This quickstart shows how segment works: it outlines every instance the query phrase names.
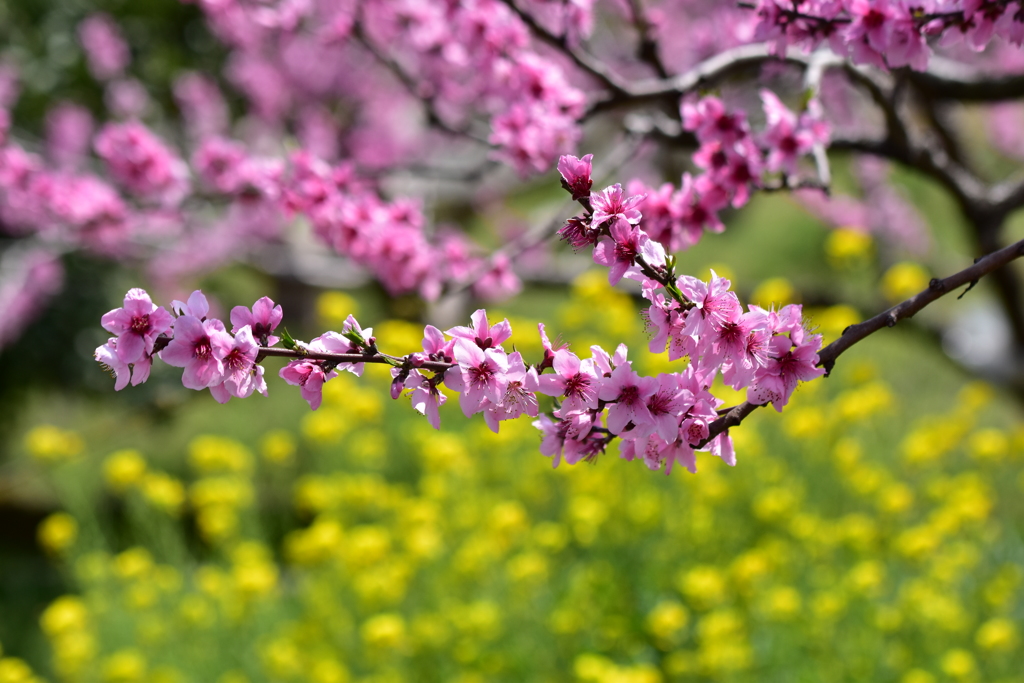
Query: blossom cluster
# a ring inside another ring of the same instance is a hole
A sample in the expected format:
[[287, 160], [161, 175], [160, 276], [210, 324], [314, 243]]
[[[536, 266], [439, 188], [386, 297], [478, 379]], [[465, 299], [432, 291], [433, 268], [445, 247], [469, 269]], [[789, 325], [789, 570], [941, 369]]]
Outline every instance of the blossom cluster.
[[762, 133], [754, 135], [743, 111], [728, 109], [718, 97], [708, 96], [694, 102], [684, 102], [681, 111], [684, 129], [695, 133], [699, 146], [692, 159], [701, 172], [695, 176], [684, 172], [679, 190], [668, 182], [657, 188], [649, 187], [639, 180], [630, 181], [628, 189], [630, 195], [646, 195], [640, 204], [647, 217], [645, 223], [647, 233], [669, 251], [683, 250], [697, 244], [706, 228], [719, 233], [725, 228], [717, 214], [728, 206], [739, 208], [747, 203], [753, 190], [764, 185], [767, 176], [782, 173], [783, 182], [790, 184], [797, 174], [800, 159], [811, 153], [816, 145], [828, 145], [829, 129], [823, 118], [820, 104], [815, 98], [808, 101], [805, 111], [799, 114], [792, 111], [770, 90], [762, 90], [760, 94], [767, 123]]
[[855, 63], [887, 68], [909, 67], [918, 70], [926, 69], [931, 50], [927, 40], [934, 38], [945, 48], [961, 42], [976, 51], [981, 51], [997, 36], [1017, 46], [1024, 44], [1024, 13], [1019, 2], [999, 0], [814, 0], [795, 2], [788, 0], [760, 0], [755, 8], [759, 20], [754, 37], [769, 42], [777, 54], [783, 55], [791, 44], [810, 52], [824, 42], [837, 54], [847, 56]]
[[256, 361], [261, 346], [276, 343], [279, 339], [271, 334], [282, 320], [282, 309], [264, 296], [249, 309], [238, 305], [231, 312], [232, 328], [230, 334], [221, 320], [209, 317], [210, 306], [202, 292], [197, 290], [184, 302], [172, 301], [173, 314], [161, 306], [156, 306], [144, 290], [136, 288], [127, 292], [123, 307], [109, 311], [100, 321], [105, 330], [116, 335], [95, 350], [95, 357], [115, 375], [115, 390], [123, 389], [130, 381], [133, 386], [146, 381], [149, 377], [154, 356], [172, 366], [183, 368], [182, 384], [187, 388], [197, 390], [208, 389], [218, 402], [225, 403], [232, 397], [245, 398], [256, 392], [267, 395], [264, 368]]
[[[537, 53], [530, 43], [528, 28], [504, 2], [488, 0], [466, 3], [375, 0], [357, 3], [253, 3], [243, 0], [199, 4], [215, 34], [233, 50], [227, 76], [246, 95], [261, 118], [271, 123], [295, 118], [303, 145], [326, 159], [338, 155], [338, 138], [345, 138], [352, 157], [371, 166], [386, 166], [402, 158], [411, 148], [407, 121], [394, 117], [394, 102], [410, 95], [428, 103], [428, 117], [439, 120], [450, 130], [465, 132], [474, 115], [490, 120], [491, 133], [487, 139], [497, 156], [525, 175], [545, 171], [558, 154], [568, 151], [580, 135], [578, 120], [585, 104], [584, 92], [570, 83], [561, 66]], [[542, 8], [540, 21], [576, 39], [589, 34], [592, 22], [591, 0], [575, 0]], [[343, 132], [327, 113], [338, 94], [360, 101], [366, 110]], [[356, 73], [350, 67], [353, 51], [365, 54]], [[365, 79], [366, 70], [381, 71], [381, 78]]]
[[[324, 384], [345, 370], [360, 377], [366, 361], [391, 365], [393, 399], [408, 391], [413, 407], [439, 429], [440, 407], [448, 400], [441, 387], [458, 394], [461, 409], [467, 417], [480, 413], [496, 433], [501, 422], [528, 415], [544, 435], [540, 450], [557, 463], [594, 459], [615, 437], [622, 439], [621, 456], [669, 472], [676, 462], [695, 472], [695, 450], [704, 449], [734, 465], [733, 448], [728, 433], [710, 433], [722, 402], [708, 391], [718, 373], [734, 390], [746, 389], [749, 402], [783, 408], [798, 384], [824, 374], [816, 365], [822, 337], [806, 332], [799, 305], [791, 305], [777, 311], [751, 306], [745, 313], [727, 281], [713, 273], [708, 283], [687, 275], [675, 276], [673, 259], [642, 229], [641, 196], [625, 196], [619, 184], [593, 193], [590, 157], [564, 156], [559, 163], [564, 185], [587, 210], [564, 227], [562, 235], [576, 246], [593, 245], [593, 261], [609, 268], [609, 283], [634, 279], [651, 305], [645, 312], [652, 334], [650, 352], [667, 353], [671, 361], [690, 359], [684, 369], [650, 378], [634, 371], [624, 343], [611, 354], [595, 344], [588, 359], [550, 342], [543, 324], [538, 325], [545, 356], [530, 366], [519, 352], [503, 348], [513, 334], [508, 319], [491, 325], [484, 308], [471, 315], [472, 325], [455, 327], [444, 332], [429, 324], [424, 331], [422, 351], [398, 358], [381, 353], [370, 328], [364, 329], [351, 314], [340, 332], [328, 331], [307, 343], [273, 335], [284, 313], [265, 296], [250, 308], [233, 308], [231, 334], [220, 320], [209, 317], [209, 303], [199, 290], [185, 303], [173, 302], [174, 315], [154, 304], [144, 290], [132, 289], [121, 307], [103, 316], [102, 326], [116, 336], [96, 350], [96, 358], [115, 372], [117, 389], [147, 380], [154, 356], [184, 370], [182, 385], [195, 390], [209, 389], [219, 402], [267, 391], [261, 359], [268, 354], [293, 358], [280, 372], [281, 378], [298, 388], [313, 410], [320, 406]], [[550, 414], [540, 414], [539, 395], [553, 397], [557, 404]], [[283, 340], [285, 349], [269, 349]]]

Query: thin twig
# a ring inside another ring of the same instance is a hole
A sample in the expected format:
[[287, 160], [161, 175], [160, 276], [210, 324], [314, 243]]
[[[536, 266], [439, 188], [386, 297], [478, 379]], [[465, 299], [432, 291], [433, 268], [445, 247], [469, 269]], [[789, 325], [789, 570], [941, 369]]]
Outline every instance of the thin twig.
[[564, 53], [578, 66], [604, 84], [604, 86], [617, 93], [624, 93], [628, 91], [627, 85], [602, 62], [582, 49], [571, 45], [566, 35], [556, 35], [544, 27], [530, 14], [521, 9], [514, 0], [502, 0], [526, 25], [535, 37]]
[[633, 23], [640, 37], [640, 41], [637, 52], [638, 58], [650, 65], [659, 78], [666, 79], [671, 76], [660, 56], [660, 48], [655, 37], [655, 27], [648, 19], [641, 0], [629, 0], [629, 4], [632, 15]]
[[429, 123], [439, 129], [454, 135], [464, 137], [489, 147], [490, 143], [487, 138], [474, 133], [467, 127], [456, 127], [445, 120], [437, 109], [434, 97], [423, 93], [419, 83], [395, 60], [389, 57], [376, 47], [362, 29], [360, 23], [356, 22], [353, 27], [352, 32], [353, 37], [380, 63], [392, 73], [402, 84], [412, 97], [422, 102], [425, 109]]
[[[825, 368], [827, 376], [834, 366], [837, 358], [850, 347], [883, 328], [892, 327], [900, 321], [911, 317], [937, 299], [966, 285], [977, 282], [980, 278], [1001, 268], [1018, 258], [1024, 257], [1024, 239], [977, 260], [975, 264], [944, 279], [932, 279], [928, 288], [914, 296], [865, 321], [846, 328], [841, 336], [819, 352], [818, 366]], [[739, 424], [760, 405], [745, 402], [736, 406], [714, 421], [709, 427], [709, 435], [697, 448], [702, 447], [726, 430]]]

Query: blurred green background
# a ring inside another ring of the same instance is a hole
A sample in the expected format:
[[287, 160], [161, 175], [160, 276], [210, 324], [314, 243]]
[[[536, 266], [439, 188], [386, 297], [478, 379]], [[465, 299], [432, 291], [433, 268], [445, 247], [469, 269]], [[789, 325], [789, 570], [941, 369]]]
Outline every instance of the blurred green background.
[[[993, 300], [984, 282], [961, 301], [941, 301], [909, 324], [880, 333], [843, 356], [831, 378], [802, 386], [783, 415], [762, 409], [734, 432], [739, 464], [731, 469], [705, 454], [695, 476], [678, 469], [668, 477], [607, 453], [596, 462], [552, 470], [527, 419], [504, 425], [499, 436], [461, 415], [454, 400], [442, 410], [442, 432], [434, 432], [405, 400], [390, 401], [387, 374], [373, 367], [361, 381], [346, 375], [328, 383], [322, 408], [313, 413], [267, 361], [270, 395], [222, 405], [180, 387], [180, 372], [158, 365], [150, 382], [116, 394], [91, 353], [107, 337], [97, 322], [140, 276], [79, 254], [69, 254], [65, 292], [0, 359], [0, 683], [38, 681], [128, 682], [561, 681], [1024, 681], [1024, 433], [1019, 396], [977, 378], [942, 352], [942, 330], [965, 311]], [[851, 230], [827, 231], [789, 196], [761, 196], [679, 260], [683, 273], [728, 275], [745, 303], [804, 303], [827, 342], [853, 323], [970, 263], [969, 248], [948, 197], [915, 176], [896, 172], [892, 181], [922, 212], [935, 236], [929, 256], [912, 263], [894, 247]], [[640, 301], [593, 269], [563, 287], [534, 284], [515, 300], [489, 309], [490, 318], [510, 317], [516, 346], [528, 360], [539, 358], [538, 320], [582, 353], [591, 344], [628, 343], [636, 368], [651, 374], [674, 367], [647, 352]], [[37, 135], [48, 106], [70, 97], [102, 116], [102, 92], [87, 75], [73, 31], [95, 2], [0, 2], [0, 50], [23, 67], [26, 91], [13, 114], [20, 132]], [[266, 294], [285, 303], [285, 323], [296, 337], [308, 339], [354, 313], [390, 353], [417, 350], [423, 332], [408, 301], [391, 302], [373, 285], [349, 292], [327, 291], [238, 265], [195, 283], [227, 310]], [[215, 70], [222, 57], [193, 5], [153, 0], [98, 3], [122, 22], [134, 50], [133, 71], [160, 105], [153, 116], [175, 117], [168, 83], [183, 68]], [[529, 222], [563, 200], [550, 175], [512, 194], [493, 211]], [[855, 189], [842, 158], [835, 160], [840, 188]], [[743, 397], [720, 391], [730, 405]]]

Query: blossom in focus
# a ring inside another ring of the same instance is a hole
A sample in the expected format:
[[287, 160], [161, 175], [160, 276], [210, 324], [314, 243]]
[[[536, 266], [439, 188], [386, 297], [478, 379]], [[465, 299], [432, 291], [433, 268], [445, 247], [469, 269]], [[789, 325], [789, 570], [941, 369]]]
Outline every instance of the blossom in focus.
[[223, 358], [232, 350], [235, 341], [225, 330], [222, 322], [213, 318], [203, 321], [191, 315], [182, 315], [174, 323], [174, 337], [165, 349], [158, 354], [161, 360], [175, 367], [184, 368], [182, 383], [186, 388], [198, 390], [218, 384], [222, 381], [224, 372]]
[[564, 155], [560, 157], [557, 168], [562, 177], [562, 184], [565, 189], [570, 192], [574, 201], [589, 197], [592, 185], [592, 154], [588, 154], [580, 158], [570, 155]]
[[230, 319], [232, 323], [232, 334], [237, 334], [240, 329], [245, 326], [250, 326], [252, 335], [262, 346], [273, 346], [281, 339], [271, 334], [283, 319], [282, 307], [276, 304], [268, 297], [264, 296], [257, 300], [253, 305], [251, 310], [243, 306], [236, 306], [231, 310]]
[[117, 353], [121, 363], [129, 364], [138, 362], [145, 356], [152, 355], [155, 342], [158, 337], [170, 330], [173, 319], [170, 313], [163, 308], [155, 306], [145, 289], [133, 288], [125, 295], [123, 307], [109, 311], [101, 319], [102, 326], [109, 332], [118, 336]]

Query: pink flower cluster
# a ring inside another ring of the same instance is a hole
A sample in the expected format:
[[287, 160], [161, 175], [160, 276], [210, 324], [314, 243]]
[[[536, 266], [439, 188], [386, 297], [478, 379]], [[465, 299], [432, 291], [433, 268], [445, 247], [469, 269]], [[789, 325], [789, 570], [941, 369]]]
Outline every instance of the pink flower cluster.
[[130, 193], [140, 198], [155, 201], [167, 205], [176, 205], [188, 193], [187, 168], [183, 160], [177, 158], [167, 146], [143, 125], [137, 121], [123, 124], [106, 124], [95, 139], [96, 152], [106, 165], [109, 175]]
[[78, 27], [79, 38], [86, 55], [89, 70], [97, 80], [105, 81], [122, 75], [130, 61], [130, 51], [117, 25], [108, 14], [93, 14], [82, 22]]
[[[545, 354], [541, 362], [529, 366], [518, 351], [505, 351], [513, 331], [507, 319], [492, 325], [482, 308], [471, 316], [472, 325], [442, 331], [427, 325], [421, 351], [400, 358], [380, 353], [371, 331], [349, 315], [340, 332], [326, 332], [307, 343], [286, 339], [287, 350], [269, 349], [281, 340], [272, 334], [283, 318], [281, 308], [264, 296], [251, 309], [236, 307], [231, 311], [232, 332], [218, 319], [209, 317], [209, 303], [199, 290], [185, 302], [173, 301], [173, 314], [153, 304], [145, 290], [129, 290], [122, 307], [108, 312], [100, 322], [114, 336], [95, 351], [95, 358], [116, 375], [116, 390], [148, 380], [154, 356], [183, 370], [182, 385], [195, 390], [209, 389], [218, 402], [267, 392], [261, 360], [266, 353], [294, 358], [278, 374], [288, 383], [298, 387], [313, 411], [321, 405], [323, 386], [342, 370], [361, 376], [365, 361], [392, 365], [392, 398], [408, 393], [413, 407], [436, 428], [440, 428], [440, 407], [447, 401], [440, 385], [459, 394], [460, 407], [467, 418], [481, 412], [487, 425], [497, 433], [501, 422], [528, 415], [542, 434], [541, 450], [554, 464], [594, 460], [617, 437], [622, 457], [669, 473], [676, 463], [695, 473], [697, 451], [707, 451], [733, 465], [736, 459], [728, 433], [710, 434], [722, 402], [710, 393], [711, 382], [719, 371], [730, 386], [747, 389], [751, 403], [773, 403], [781, 411], [798, 383], [820, 376], [824, 371], [815, 367], [821, 336], [806, 334], [798, 305], [775, 312], [753, 307], [744, 314], [727, 281], [713, 275], [710, 284], [685, 276], [672, 280], [665, 259], [652, 258], [651, 250], [639, 250], [627, 275], [640, 280], [646, 297], [653, 302], [647, 314], [655, 331], [650, 350], [662, 353], [668, 344], [670, 359], [690, 358], [689, 364], [679, 372], [644, 377], [633, 370], [624, 344], [611, 355], [596, 344], [584, 360], [564, 346], [553, 346], [542, 323], [538, 326]], [[540, 412], [540, 395], [557, 399], [551, 414]], [[641, 219], [633, 210], [621, 205], [623, 215]], [[629, 225], [627, 216], [607, 219]]]
[[999, 0], [806, 0], [799, 2], [788, 0], [759, 0], [756, 9], [758, 21], [754, 37], [770, 42], [776, 54], [783, 54], [791, 44], [810, 52], [826, 40], [835, 53], [849, 56], [855, 63], [876, 65], [881, 68], [910, 67], [917, 70], [925, 70], [930, 54], [929, 39], [937, 39], [940, 45], [947, 47], [961, 41], [973, 50], [981, 51], [996, 35], [1017, 46], [1024, 44], [1024, 13], [1020, 2]]
[[117, 190], [96, 175], [49, 169], [41, 157], [25, 151], [15, 143], [0, 147], [0, 225], [14, 235], [37, 234], [47, 242], [84, 247], [105, 255], [124, 255], [131, 252], [129, 236], [134, 229], [130, 211]]
[[669, 251], [685, 250], [699, 241], [705, 229], [720, 233], [725, 228], [717, 214], [728, 206], [738, 208], [748, 203], [751, 192], [762, 185], [767, 174], [783, 174], [786, 182], [798, 173], [799, 160], [812, 152], [815, 145], [828, 143], [829, 131], [817, 100], [810, 100], [805, 111], [798, 115], [786, 107], [772, 91], [762, 90], [761, 97], [766, 118], [766, 127], [760, 135], [753, 134], [744, 114], [739, 111], [729, 111], [720, 99], [712, 96], [682, 104], [683, 126], [694, 132], [700, 145], [692, 159], [701, 172], [696, 177], [684, 172], [679, 190], [670, 183], [654, 188], [647, 187], [642, 181], [634, 180], [628, 186], [630, 195], [644, 196], [640, 204], [645, 212], [646, 232]]
[[[624, 197], [621, 187], [616, 185], [579, 199], [589, 212], [570, 220], [560, 234], [576, 247], [592, 243], [594, 262], [610, 267], [609, 282], [614, 285], [622, 277], [639, 281], [643, 297], [652, 303], [645, 313], [653, 334], [650, 344], [651, 352], [669, 352], [669, 360], [689, 358], [696, 377], [710, 379], [721, 370], [724, 381], [735, 389], [747, 388], [748, 400], [759, 405], [770, 402], [781, 411], [799, 382], [821, 376], [825, 371], [815, 367], [822, 337], [805, 333], [800, 306], [788, 306], [779, 311], [767, 311], [752, 305], [745, 314], [735, 294], [729, 290], [729, 281], [713, 275], [709, 284], [688, 276], [675, 277], [674, 270], [660, 242], [650, 238], [644, 228], [646, 222], [637, 207], [645, 199], [641, 196]], [[724, 118], [717, 106], [704, 109], [720, 114], [701, 117], [700, 124], [741, 140], [747, 136], [741, 123]], [[561, 164], [567, 188], [582, 187], [589, 178], [589, 164], [571, 157]]]
[[[530, 48], [529, 30], [506, 4], [497, 0], [450, 2], [443, 0], [366, 0], [357, 3], [267, 2], [252, 0], [221, 0], [198, 3], [214, 33], [233, 50], [227, 70], [228, 79], [247, 97], [255, 113], [270, 125], [293, 121], [305, 146], [330, 160], [341, 146], [359, 164], [378, 168], [403, 162], [414, 149], [408, 117], [395, 115], [414, 99], [428, 102], [427, 118], [442, 120], [448, 129], [468, 131], [480, 118], [491, 124], [488, 138], [496, 156], [524, 175], [546, 171], [557, 155], [569, 151], [579, 138], [585, 93], [569, 81], [561, 64]], [[592, 0], [576, 0], [568, 3], [544, 3], [539, 20], [559, 34], [566, 32], [573, 40], [590, 33]], [[344, 130], [322, 113], [336, 108], [339, 101], [359, 112]]]
[[130, 381], [133, 386], [146, 381], [150, 374], [153, 358], [157, 357], [172, 366], [183, 368], [182, 384], [187, 388], [197, 390], [208, 389], [218, 402], [225, 403], [232, 397], [245, 398], [256, 392], [267, 395], [264, 369], [258, 362], [259, 345], [275, 343], [278, 339], [270, 334], [282, 321], [282, 309], [264, 296], [250, 309], [239, 306], [230, 311], [232, 327], [230, 334], [221, 320], [209, 317], [210, 308], [206, 297], [197, 289], [186, 302], [172, 301], [173, 315], [161, 306], [157, 307], [143, 289], [132, 289], [126, 295], [123, 306], [104, 315], [101, 322], [105, 329], [116, 336], [95, 350], [95, 358], [115, 375], [115, 390], [122, 390]]

